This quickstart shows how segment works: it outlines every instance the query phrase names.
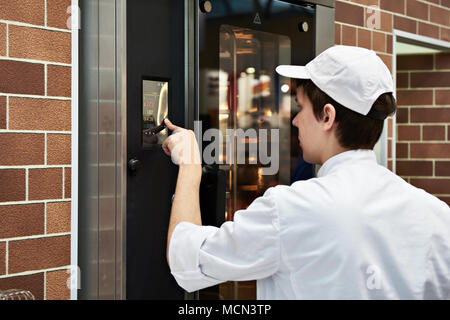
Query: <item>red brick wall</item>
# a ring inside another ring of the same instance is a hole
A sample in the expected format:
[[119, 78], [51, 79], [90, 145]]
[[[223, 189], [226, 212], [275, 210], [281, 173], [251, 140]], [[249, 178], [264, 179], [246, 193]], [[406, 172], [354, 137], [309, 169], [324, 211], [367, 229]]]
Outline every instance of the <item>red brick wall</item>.
[[450, 204], [450, 77], [450, 54], [430, 54], [426, 55], [415, 55], [397, 56], [397, 91], [398, 99], [397, 130], [397, 174], [403, 177], [406, 181], [435, 195]]
[[0, 226], [0, 291], [12, 288], [28, 289], [39, 299], [68, 299], [70, 294], [66, 284], [70, 262], [70, 216], [71, 142], [71, 33], [67, 26], [69, 0], [0, 0]]
[[[374, 50], [385, 63], [392, 72], [393, 46], [393, 29], [400, 30], [445, 41], [450, 41], [450, 0], [339, 0], [335, 2], [336, 7], [335, 16], [335, 44], [354, 45]], [[398, 156], [408, 151], [408, 158], [402, 158], [395, 164], [400, 166], [399, 174], [403, 176], [407, 159], [418, 159], [427, 161], [419, 176], [404, 175], [406, 180], [422, 188], [448, 202], [450, 183], [443, 173], [448, 174], [448, 164], [446, 160], [450, 158], [448, 140], [448, 120], [441, 119], [438, 125], [433, 125], [432, 120], [420, 120], [427, 116], [448, 117], [448, 95], [448, 90], [434, 89], [443, 86], [450, 87], [450, 69], [447, 64], [440, 74], [436, 69], [433, 78], [428, 78], [428, 74], [419, 74], [414, 76], [414, 81], [420, 81], [426, 85], [424, 92], [416, 89], [407, 92], [399, 92], [402, 103], [408, 103], [407, 100], [416, 101], [423, 99], [437, 99], [428, 105], [427, 110], [414, 108], [414, 120], [410, 123], [399, 123], [398, 128], [398, 133], [403, 141], [412, 141], [407, 143], [400, 141], [396, 144]], [[392, 169], [392, 154], [393, 124], [392, 119], [388, 119], [388, 167]], [[445, 127], [446, 140], [430, 140], [442, 136]], [[379, 25], [373, 26], [375, 14], [379, 17]], [[401, 107], [397, 117], [405, 116]], [[442, 63], [449, 63], [445, 58], [437, 58], [442, 59]], [[376, 10], [371, 10], [371, 6], [376, 6]], [[414, 151], [410, 156], [409, 151]]]
[[[67, 27], [69, 0], [0, 0], [0, 7], [0, 242], [0, 289], [17, 288], [30, 289], [38, 299], [66, 299], [70, 296], [66, 286], [68, 266], [70, 262], [70, 231], [71, 119], [71, 34]], [[361, 46], [375, 50], [392, 71], [392, 29], [394, 28], [450, 42], [450, 0], [348, 0], [336, 1], [336, 43]], [[397, 166], [401, 171], [406, 170], [405, 178], [448, 201], [449, 165], [448, 145], [450, 129], [447, 110], [449, 93], [447, 89], [436, 89], [434, 84], [423, 89], [407, 89], [411, 91], [423, 90], [428, 92], [423, 95], [414, 91], [418, 96], [417, 100], [433, 98], [435, 104], [424, 106], [408, 105], [408, 98], [416, 101], [414, 94], [399, 98], [406, 104], [400, 107], [399, 117], [405, 117], [405, 110], [409, 110], [407, 122], [399, 122], [399, 136], [410, 140], [398, 141], [397, 153], [407, 152], [408, 156], [399, 157]], [[381, 23], [379, 29], [371, 28], [367, 23], [372, 13], [368, 11], [370, 5], [378, 5]], [[413, 176], [407, 170], [412, 161], [420, 161], [424, 164], [411, 163], [416, 167]], [[392, 145], [392, 120], [389, 124], [389, 151]], [[432, 81], [418, 76], [419, 81]], [[448, 79], [448, 74], [441, 74]]]

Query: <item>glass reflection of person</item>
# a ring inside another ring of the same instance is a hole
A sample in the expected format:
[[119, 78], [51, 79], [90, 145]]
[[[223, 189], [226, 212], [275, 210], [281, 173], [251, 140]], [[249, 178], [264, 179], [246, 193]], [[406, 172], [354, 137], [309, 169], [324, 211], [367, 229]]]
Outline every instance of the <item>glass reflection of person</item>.
[[303, 152], [300, 148], [300, 150], [298, 158], [297, 163], [292, 173], [291, 178], [291, 183], [302, 180], [307, 180], [314, 177], [314, 165], [307, 162], [303, 159]]

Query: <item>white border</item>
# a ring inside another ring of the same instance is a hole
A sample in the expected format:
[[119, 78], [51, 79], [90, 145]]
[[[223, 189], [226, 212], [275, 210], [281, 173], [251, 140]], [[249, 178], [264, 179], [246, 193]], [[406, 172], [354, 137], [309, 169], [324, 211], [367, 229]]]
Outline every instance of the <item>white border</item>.
[[[393, 53], [393, 63], [392, 70], [393, 74], [394, 88], [395, 92], [397, 92], [396, 83], [397, 63], [396, 58], [396, 47], [397, 37], [417, 41], [417, 45], [421, 45], [427, 47], [431, 47], [435, 49], [446, 50], [450, 49], [450, 42], [440, 40], [433, 38], [415, 34], [399, 30], [393, 29], [392, 37], [393, 45], [392, 43]], [[397, 138], [396, 131], [396, 119], [397, 113], [393, 116], [392, 135], [392, 172], [396, 174], [396, 142]]]
[[78, 75], [79, 71], [78, 58], [78, 24], [80, 12], [78, 9], [78, 0], [72, 0], [72, 18], [74, 15], [74, 8], [79, 11], [75, 13], [77, 20], [75, 24], [72, 20], [72, 44], [71, 48], [72, 60], [72, 75], [71, 90], [72, 94], [71, 115], [72, 134], [71, 143], [71, 157], [72, 161], [71, 178], [71, 258], [70, 281], [71, 285], [70, 294], [70, 300], [77, 300], [77, 292], [78, 288], [75, 284], [79, 284], [80, 271], [78, 267], [78, 147], [79, 149], [78, 140]]

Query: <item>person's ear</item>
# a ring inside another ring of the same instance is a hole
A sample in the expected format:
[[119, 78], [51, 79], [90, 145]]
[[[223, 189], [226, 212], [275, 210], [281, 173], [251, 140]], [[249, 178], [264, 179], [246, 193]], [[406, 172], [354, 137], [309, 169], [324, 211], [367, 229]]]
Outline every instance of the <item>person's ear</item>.
[[336, 115], [336, 111], [333, 105], [328, 103], [328, 104], [325, 105], [323, 109], [323, 116], [322, 120], [324, 127], [324, 129], [328, 130], [331, 129], [335, 121]]

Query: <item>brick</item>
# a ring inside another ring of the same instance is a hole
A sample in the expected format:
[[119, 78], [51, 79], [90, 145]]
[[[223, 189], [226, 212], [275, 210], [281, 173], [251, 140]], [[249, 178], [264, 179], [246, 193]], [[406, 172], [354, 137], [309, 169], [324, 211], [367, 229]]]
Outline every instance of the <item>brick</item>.
[[423, 20], [428, 20], [428, 5], [424, 3], [416, 1], [417, 0], [406, 0], [406, 15], [410, 17], [412, 17]]
[[397, 127], [398, 131], [397, 138], [400, 141], [407, 141], [420, 140], [420, 135], [421, 137], [420, 130], [420, 126], [404, 125], [398, 125]]
[[70, 283], [70, 270], [59, 270], [57, 271], [47, 272], [46, 277], [46, 300], [70, 300], [70, 290], [67, 286], [68, 283]]
[[34, 296], [36, 300], [40, 300], [44, 299], [44, 273], [37, 273], [29, 275], [19, 276], [4, 278], [0, 279], [0, 287], [2, 290], [15, 289], [21, 289], [30, 291]]
[[393, 52], [393, 39], [392, 35], [387, 35], [386, 45], [387, 43], [387, 50], [386, 48], [387, 53], [392, 54]]
[[0, 60], [0, 70], [2, 71], [0, 74], [0, 92], [5, 93], [25, 94], [40, 95], [44, 95], [44, 85], [45, 81], [44, 72], [44, 65], [40, 64], [6, 60]]
[[47, 213], [46, 217], [47, 225], [47, 234], [54, 233], [70, 232], [71, 222], [71, 201], [67, 202], [51, 202], [47, 203]]
[[336, 23], [335, 24], [335, 43], [336, 45], [340, 45], [341, 43], [341, 25]]
[[428, 179], [422, 178], [418, 179], [414, 178], [411, 178], [410, 181], [411, 184], [419, 188], [423, 189], [429, 193], [434, 194], [448, 194], [450, 191], [450, 179], [434, 179], [430, 178]]
[[6, 242], [0, 242], [0, 275], [4, 275], [6, 272]]
[[344, 45], [355, 46], [356, 44], [356, 28], [347, 26], [346, 25], [342, 25], [342, 44]]
[[441, 0], [441, 5], [446, 7], [449, 8], [450, 8], [450, 0]]
[[378, 0], [352, 0], [350, 1], [356, 3], [361, 4], [367, 6], [378, 6]]
[[387, 140], [388, 154], [388, 158], [392, 158], [392, 140], [390, 139]]
[[0, 19], [5, 20], [15, 21], [38, 25], [44, 25], [45, 5], [45, 0], [8, 0], [6, 1], [0, 1]]
[[50, 168], [48, 169], [29, 169], [29, 184], [28, 188], [29, 194], [29, 200], [57, 199], [62, 199], [62, 168]]
[[407, 143], [396, 143], [396, 157], [399, 158], [409, 158], [409, 144]]
[[368, 30], [362, 29], [359, 28], [357, 32], [358, 32], [358, 41], [357, 46], [365, 48], [370, 49], [372, 48], [371, 43], [371, 34], [372, 32]]
[[[417, 26], [417, 22], [414, 20], [397, 16], [394, 16], [394, 28], [397, 29], [412, 33], [416, 33]], [[394, 2], [401, 2], [399, 1], [391, 1]]]
[[17, 98], [9, 97], [9, 129], [16, 130], [24, 130], [71, 131], [71, 102], [58, 100], [26, 98]]
[[388, 134], [388, 138], [392, 138], [393, 134], [393, 122], [392, 118], [388, 118], [387, 122]]
[[6, 56], [6, 24], [0, 23], [0, 56]]
[[421, 35], [434, 38], [439, 39], [439, 27], [431, 24], [419, 22], [418, 29], [418, 34]]
[[335, 1], [335, 21], [341, 22], [357, 26], [364, 26], [364, 10], [362, 7], [338, 1]]
[[44, 206], [43, 202], [38, 204], [10, 205], [4, 206], [0, 206], [0, 215], [2, 222], [2, 227], [0, 230], [0, 238], [10, 238], [44, 234]]
[[433, 54], [415, 54], [413, 55], [401, 55], [397, 56], [397, 70], [403, 70], [407, 71], [416, 70], [433, 70]]
[[397, 119], [396, 118], [397, 123], [408, 123], [409, 121], [409, 108], [400, 107], [398, 108], [396, 113]]
[[433, 169], [433, 165], [432, 161], [397, 161], [396, 164], [396, 173], [401, 176], [431, 176], [432, 174]]
[[448, 28], [440, 27], [440, 39], [446, 41], [450, 41], [450, 28]]
[[49, 165], [66, 164], [70, 165], [71, 161], [71, 135], [61, 134], [47, 134], [47, 164]]
[[450, 158], [450, 143], [421, 143], [423, 144], [415, 143], [411, 143], [410, 149], [411, 158], [437, 158], [441, 159]]
[[396, 78], [396, 83], [397, 88], [408, 88], [409, 86], [409, 73], [397, 73]]
[[71, 15], [70, 8], [67, 14], [68, 8], [71, 4], [71, 0], [47, 0], [47, 26], [57, 28], [65, 29], [69, 29], [67, 26], [67, 22]]
[[450, 197], [440, 196], [438, 198], [443, 201], [448, 205], [450, 206]]
[[430, 6], [430, 21], [439, 24], [446, 26], [448, 26], [450, 22], [450, 12], [449, 10], [434, 6]]
[[0, 133], [0, 150], [2, 150], [2, 154], [0, 158], [0, 165], [35, 165], [44, 164], [44, 155], [45, 143], [43, 134], [10, 133]]
[[58, 236], [56, 237], [40, 238], [14, 241], [10, 241], [8, 250], [9, 258], [8, 265], [9, 269], [9, 273], [16, 273], [33, 270], [37, 270], [60, 267], [70, 265], [70, 236]]
[[436, 161], [435, 166], [435, 175], [438, 176], [443, 176], [450, 177], [450, 161]]
[[435, 93], [435, 104], [438, 105], [450, 105], [450, 90], [436, 90]]
[[373, 32], [372, 35], [372, 48], [374, 51], [385, 52], [386, 52], [386, 37], [384, 33], [377, 32]]
[[431, 90], [397, 90], [397, 105], [401, 106], [403, 105], [407, 106], [414, 105], [432, 105], [433, 103], [433, 91]]
[[24, 201], [26, 196], [25, 181], [25, 170], [21, 169], [0, 169], [0, 202], [15, 201]]
[[69, 67], [49, 65], [47, 67], [47, 96], [54, 96], [71, 97], [71, 68]]
[[6, 129], [6, 97], [2, 96], [0, 96], [0, 129]]
[[435, 123], [450, 122], [450, 108], [412, 108], [410, 112], [411, 122], [422, 123]]
[[64, 184], [64, 198], [66, 199], [70, 199], [71, 197], [71, 168], [65, 168], [64, 171], [64, 175], [65, 179]]
[[380, 0], [380, 8], [384, 10], [398, 13], [405, 14], [405, 8], [404, 1], [400, 1], [384, 0]]
[[450, 87], [450, 72], [411, 72], [411, 87], [417, 88], [422, 87], [433, 87], [431, 88], [440, 87]]
[[436, 69], [450, 69], [450, 53], [442, 53], [440, 54], [436, 54]]
[[381, 12], [381, 27], [380, 31], [384, 31], [387, 32], [392, 33], [393, 25], [393, 15], [389, 13], [383, 12]]
[[389, 70], [392, 75], [392, 57], [391, 55], [383, 54], [378, 53], [377, 55], [380, 57], [385, 64]]
[[440, 140], [445, 141], [446, 139], [446, 127], [444, 126], [423, 126], [423, 140]]
[[71, 34], [66, 32], [53, 31], [34, 28], [10, 25], [9, 28], [9, 56], [14, 57], [28, 59], [42, 60], [52, 62], [71, 63]]

